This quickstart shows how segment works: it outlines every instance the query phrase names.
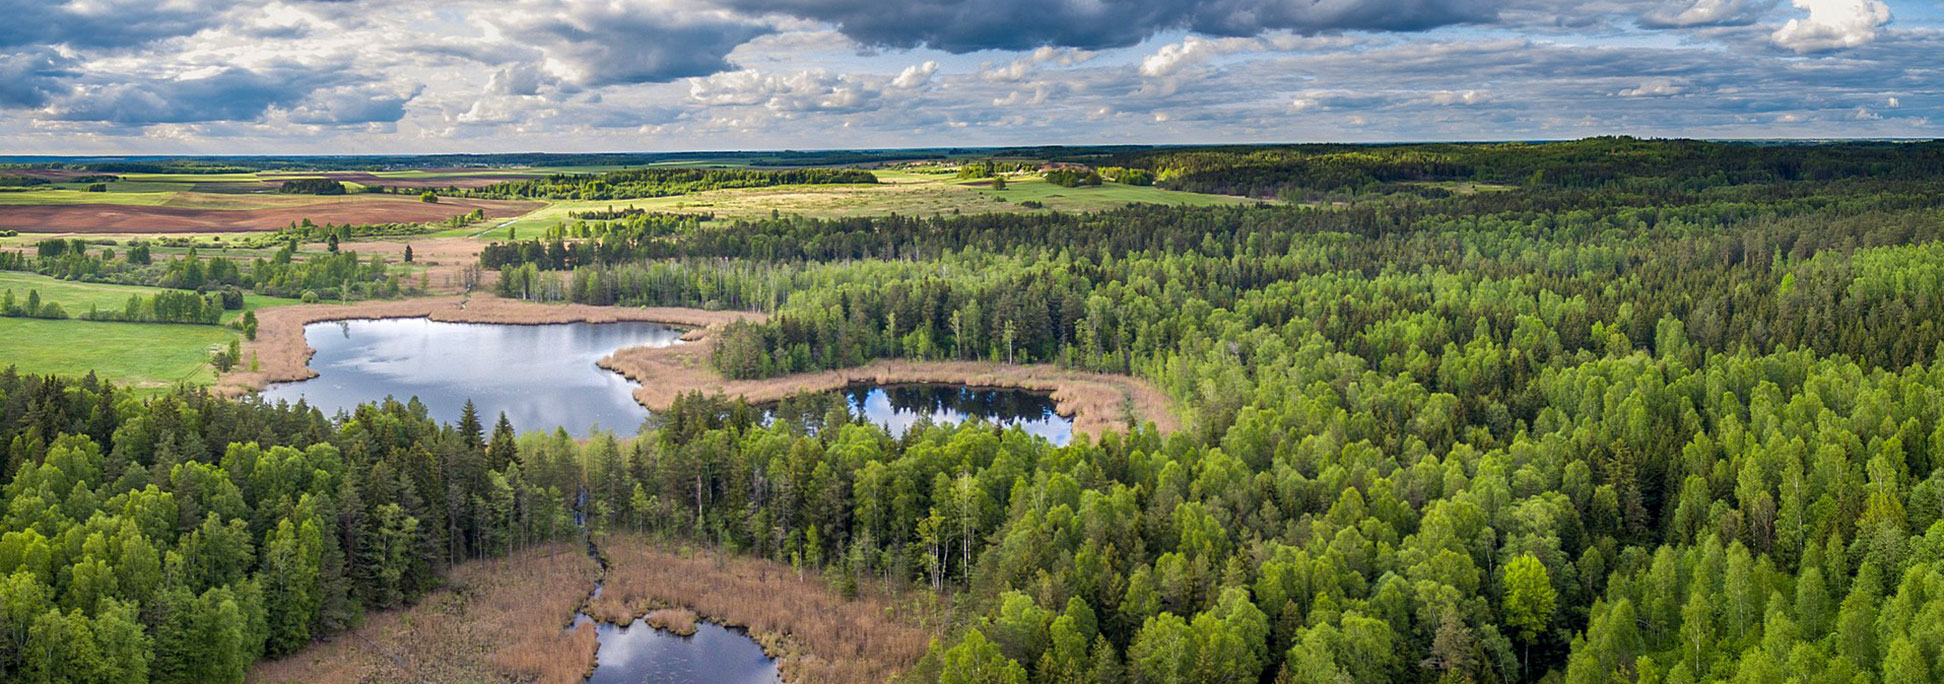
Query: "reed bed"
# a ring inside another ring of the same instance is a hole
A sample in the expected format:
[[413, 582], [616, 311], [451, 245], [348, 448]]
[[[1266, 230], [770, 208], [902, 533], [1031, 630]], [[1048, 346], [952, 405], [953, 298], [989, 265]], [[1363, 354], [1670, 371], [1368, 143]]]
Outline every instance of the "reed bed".
[[637, 535], [611, 534], [599, 543], [610, 564], [604, 591], [588, 611], [597, 616], [631, 616], [670, 606], [687, 607], [703, 619], [745, 629], [775, 659], [785, 680], [797, 684], [887, 682], [906, 671], [922, 657], [944, 622], [944, 608], [933, 594], [920, 590], [886, 593], [874, 586], [862, 588], [856, 599], [846, 599], [813, 572], [800, 576], [788, 566], [762, 559], [680, 551]]
[[256, 663], [247, 681], [260, 683], [355, 684], [369, 682], [440, 683], [447, 682], [537, 682], [567, 684], [580, 683], [591, 669], [598, 644], [592, 623], [565, 629], [600, 572], [577, 541], [535, 547], [506, 558], [470, 562], [452, 569], [447, 586], [409, 608], [370, 614], [359, 627], [281, 659]]

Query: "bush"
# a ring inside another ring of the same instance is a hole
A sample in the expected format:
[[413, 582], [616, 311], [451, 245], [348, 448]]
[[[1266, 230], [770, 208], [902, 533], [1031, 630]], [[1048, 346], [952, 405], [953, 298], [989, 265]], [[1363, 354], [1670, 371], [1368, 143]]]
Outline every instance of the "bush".
[[94, 183], [87, 186], [85, 190], [86, 192], [97, 193], [103, 193], [107, 192], [108, 188], [106, 183]]
[[309, 179], [297, 179], [283, 182], [277, 192], [285, 194], [342, 195], [347, 194], [347, 189], [345, 185], [338, 181], [326, 178], [313, 178]]
[[300, 298], [302, 303], [311, 304], [320, 303], [320, 298], [316, 290], [304, 290]]
[[422, 202], [431, 203], [438, 203], [439, 201], [437, 194], [431, 191], [426, 191], [421, 193], [420, 198]]

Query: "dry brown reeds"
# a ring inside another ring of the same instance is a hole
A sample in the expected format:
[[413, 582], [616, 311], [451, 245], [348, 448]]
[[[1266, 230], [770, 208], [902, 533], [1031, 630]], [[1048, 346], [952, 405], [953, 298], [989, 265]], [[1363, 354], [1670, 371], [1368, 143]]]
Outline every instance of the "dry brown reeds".
[[353, 684], [363, 682], [476, 682], [515, 681], [569, 684], [582, 682], [593, 665], [598, 642], [593, 624], [583, 624], [572, 630], [563, 629], [599, 575], [598, 564], [586, 555], [582, 544], [565, 542], [533, 548], [506, 558], [471, 562], [452, 569], [447, 588], [436, 592], [410, 608], [370, 614], [361, 626], [281, 659], [256, 663], [247, 680], [262, 683]]
[[680, 608], [664, 608], [651, 611], [643, 617], [643, 621], [649, 626], [675, 634], [683, 636], [689, 636], [695, 633], [698, 616], [694, 611]]
[[801, 576], [786, 565], [762, 559], [701, 553], [684, 553], [636, 535], [611, 534], [600, 543], [610, 563], [604, 590], [589, 612], [596, 615], [636, 615], [657, 606], [684, 606], [713, 622], [745, 628], [777, 661], [786, 682], [887, 682], [907, 670], [922, 657], [943, 621], [943, 609], [937, 596], [922, 590], [888, 593], [866, 586], [855, 599], [846, 599], [812, 573]]

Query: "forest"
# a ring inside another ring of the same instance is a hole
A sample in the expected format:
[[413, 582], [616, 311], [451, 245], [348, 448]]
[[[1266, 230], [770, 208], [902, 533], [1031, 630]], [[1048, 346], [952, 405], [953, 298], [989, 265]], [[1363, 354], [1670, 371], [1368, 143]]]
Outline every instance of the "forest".
[[[1149, 425], [1062, 445], [975, 421], [893, 435], [814, 395], [769, 410], [702, 394], [681, 398], [639, 436], [523, 434], [478, 414], [440, 425], [416, 402], [383, 401], [340, 416], [180, 390], [149, 400], [94, 380], [0, 374], [0, 443], [7, 449], [0, 556], [0, 680], [238, 682], [248, 661], [279, 655], [425, 593], [456, 563], [578, 534], [574, 521], [816, 570], [840, 593], [871, 584], [948, 596], [951, 626], [905, 679], [956, 683], [1819, 682], [1901, 684], [1944, 679], [1944, 175], [1932, 144], [1747, 145], [1611, 139], [1529, 146], [1530, 159], [1496, 145], [1452, 146], [1469, 180], [1511, 185], [1495, 192], [1377, 192], [1353, 202], [1209, 207], [1132, 206], [1101, 212], [708, 221], [658, 214], [613, 214], [481, 251], [505, 295], [547, 301], [761, 310], [769, 317], [720, 331], [710, 362], [726, 377], [768, 377], [892, 358], [1034, 363], [1141, 376], [1173, 397], [1186, 428], [1166, 434]], [[236, 272], [255, 286], [278, 281], [274, 259]]]
[[[643, 486], [667, 505], [667, 531], [778, 559], [928, 585], [960, 599], [960, 628], [911, 675], [917, 681], [1341, 682], [1934, 681], [1939, 675], [1944, 501], [1940, 295], [1944, 222], [1935, 145], [1742, 146], [1721, 150], [1708, 143], [1600, 140], [1533, 146], [1528, 160], [1438, 173], [1517, 184], [1504, 192], [1396, 192], [1335, 206], [1131, 207], [1101, 213], [759, 220], [707, 224], [650, 239], [590, 238], [493, 250], [509, 295], [604, 304], [703, 306], [771, 311], [768, 323], [736, 325], [722, 335], [712, 361], [728, 377], [764, 377], [893, 357], [1033, 362], [1139, 375], [1163, 386], [1192, 427], [1166, 436], [1146, 430], [1053, 450], [1020, 435], [949, 429], [875, 448], [831, 446], [807, 460], [729, 407], [692, 437], [660, 435], [715, 466], [681, 490]], [[1453, 146], [1482, 159], [1525, 159], [1491, 146]]]
[[1248, 146], [1135, 150], [1112, 156], [1107, 164], [1152, 170], [1161, 185], [1176, 189], [1298, 201], [1354, 197], [1359, 194], [1423, 191], [1422, 184], [1459, 181], [1541, 188], [1626, 188], [1640, 192], [1690, 190], [1731, 185], [1855, 179], [1894, 180], [1934, 179], [1944, 171], [1944, 142], [1850, 142], [1775, 144], [1604, 137], [1557, 143]]

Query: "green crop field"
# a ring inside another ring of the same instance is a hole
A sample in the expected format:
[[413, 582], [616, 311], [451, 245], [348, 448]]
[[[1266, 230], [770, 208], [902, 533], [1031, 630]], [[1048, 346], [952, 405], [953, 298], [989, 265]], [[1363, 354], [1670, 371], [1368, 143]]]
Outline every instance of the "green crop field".
[[92, 371], [104, 379], [142, 389], [159, 390], [184, 382], [201, 384], [214, 380], [214, 369], [209, 362], [210, 353], [241, 337], [241, 333], [219, 326], [0, 318], [0, 367], [15, 366], [20, 372], [80, 376]]
[[[151, 296], [164, 289], [152, 287], [70, 281], [35, 274], [0, 270], [0, 291], [12, 290], [17, 300], [26, 297], [29, 291], [39, 291], [42, 301], [58, 303], [70, 316], [79, 316], [92, 306], [105, 310], [120, 310], [130, 295]], [[225, 313], [225, 321], [233, 320], [244, 312], [264, 307], [298, 303], [297, 300], [252, 294], [245, 294], [244, 309]]]
[[531, 237], [556, 224], [571, 222], [570, 213], [599, 209], [632, 207], [661, 212], [711, 214], [720, 219], [744, 219], [766, 217], [774, 213], [820, 218], [895, 214], [910, 215], [1033, 211], [1021, 203], [1036, 200], [1048, 211], [1093, 211], [1123, 206], [1131, 202], [1199, 206], [1255, 202], [1246, 198], [1176, 191], [1148, 186], [1133, 186], [1111, 183], [1091, 187], [1063, 188], [1031, 174], [1008, 178], [1008, 189], [996, 192], [987, 184], [974, 184], [949, 175], [899, 170], [875, 170], [879, 184], [794, 185], [716, 190], [676, 196], [638, 199], [558, 201], [512, 220], [495, 222], [489, 230], [477, 227], [440, 232], [441, 236], [475, 236], [485, 240], [506, 239], [510, 230]]

